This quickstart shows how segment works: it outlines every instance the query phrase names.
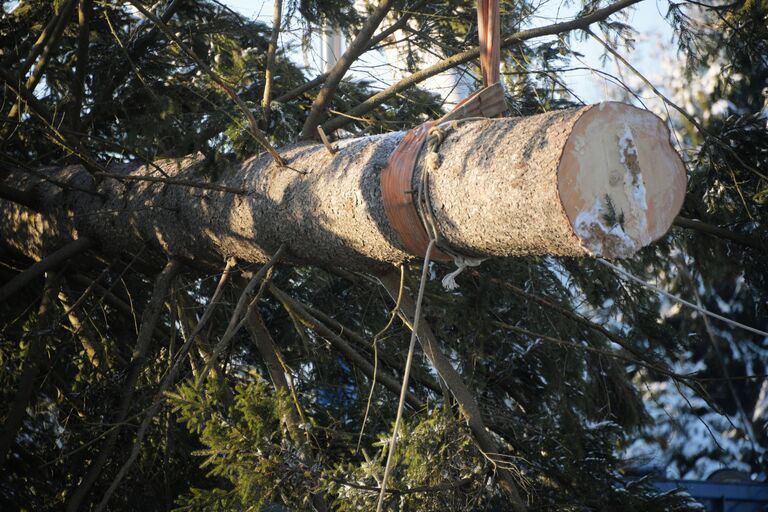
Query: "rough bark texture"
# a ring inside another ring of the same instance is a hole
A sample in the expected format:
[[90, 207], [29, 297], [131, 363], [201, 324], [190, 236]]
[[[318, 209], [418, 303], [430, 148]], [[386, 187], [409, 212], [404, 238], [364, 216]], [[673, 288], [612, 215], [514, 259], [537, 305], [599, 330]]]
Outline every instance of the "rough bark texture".
[[[216, 184], [251, 191], [246, 195], [157, 183], [123, 182], [107, 177], [99, 184], [80, 166], [44, 170], [60, 181], [96, 191], [101, 195], [61, 189], [49, 183], [32, 182], [30, 176], [15, 177], [22, 191], [33, 189], [42, 204], [40, 214], [6, 201], [0, 201], [0, 231], [6, 243], [31, 255], [39, 255], [44, 247], [87, 236], [107, 251], [129, 249], [145, 242], [175, 256], [206, 262], [220, 262], [222, 257], [234, 257], [241, 261], [263, 262], [284, 242], [292, 260], [364, 270], [378, 270], [409, 257], [388, 222], [382, 205], [379, 177], [387, 158], [404, 135], [400, 132], [338, 142], [339, 152], [331, 156], [321, 144], [300, 144], [283, 149], [282, 154], [291, 167], [304, 173], [277, 167], [269, 156], [256, 157], [217, 172]], [[429, 190], [437, 224], [451, 246], [475, 256], [518, 256], [536, 254], [581, 256], [601, 253], [583, 246], [562, 206], [558, 189], [558, 167], [575, 123], [592, 106], [521, 118], [467, 121], [448, 127], [436, 158], [422, 150], [414, 182], [430, 160]], [[199, 157], [157, 163], [171, 178], [210, 183], [212, 172]], [[126, 167], [112, 169], [116, 175], [157, 176], [154, 166]]]

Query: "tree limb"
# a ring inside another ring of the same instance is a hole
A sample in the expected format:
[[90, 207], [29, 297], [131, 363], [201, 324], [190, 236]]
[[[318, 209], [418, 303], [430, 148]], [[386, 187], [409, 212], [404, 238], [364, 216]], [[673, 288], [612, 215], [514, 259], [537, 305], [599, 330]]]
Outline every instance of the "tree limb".
[[[479, 57], [480, 53], [479, 47], [475, 47], [452, 56], [434, 65], [416, 72], [369, 98], [347, 112], [348, 116], [360, 116], [372, 110], [385, 101], [399, 93], [431, 77]], [[500, 46], [507, 47], [531, 39], [585, 28], [594, 23], [604, 20], [614, 13], [640, 2], [642, 0], [620, 0], [610, 5], [569, 21], [521, 31], [503, 38]], [[329, 133], [344, 126], [350, 122], [349, 117], [336, 117], [324, 124], [324, 129]]]
[[139, 454], [142, 442], [151, 422], [162, 406], [165, 394], [174, 383], [186, 356], [193, 346], [195, 339], [208, 322], [219, 303], [225, 287], [235, 263], [234, 259], [229, 259], [226, 264], [213, 295], [199, 321], [187, 338], [185, 342], [175, 355], [175, 359], [168, 373], [164, 378], [158, 390], [137, 431], [129, 457], [119, 470], [96, 509], [98, 512], [105, 508], [114, 492], [135, 461]]
[[221, 77], [199, 58], [195, 52], [181, 41], [181, 40], [162, 20], [152, 13], [137, 0], [128, 0], [136, 9], [149, 19], [171, 40], [176, 44], [187, 57], [194, 61], [198, 67], [204, 71], [238, 106], [248, 121], [251, 135], [272, 157], [279, 167], [287, 167], [282, 158], [263, 133], [258, 127], [256, 120], [253, 114], [245, 103], [234, 90]]
[[[57, 16], [57, 20], [53, 28], [42, 47], [42, 53], [37, 61], [34, 69], [32, 73], [26, 81], [25, 88], [32, 94], [43, 75], [52, 54], [57, 48], [59, 40], [71, 18], [78, 0], [69, 0], [61, 9]], [[13, 105], [8, 115], [8, 118], [14, 118], [18, 113], [21, 103], [21, 98], [19, 101]], [[22, 66], [28, 70], [31, 66], [32, 62], [27, 62]]]
[[282, 8], [282, 0], [274, 0], [274, 4], [272, 24], [272, 30], [267, 52], [264, 90], [261, 104], [263, 112], [264, 126], [269, 126], [270, 110], [271, 93], [277, 46], [281, 26]]
[[[294, 392], [286, 376], [286, 370], [282, 362], [283, 358], [269, 331], [264, 324], [263, 319], [256, 308], [249, 308], [246, 319], [246, 327], [255, 346], [265, 364], [269, 375], [276, 390], [288, 396], [293, 396]], [[300, 418], [298, 408], [287, 408], [285, 417], [283, 419], [289, 434], [295, 443], [301, 444], [304, 440], [299, 426], [302, 422]]]
[[313, 103], [309, 114], [302, 128], [299, 138], [304, 140], [314, 138], [317, 129], [325, 113], [326, 107], [333, 98], [339, 84], [348, 70], [361, 54], [365, 52], [375, 31], [393, 6], [393, 0], [381, 0], [372, 14], [368, 16], [362, 27], [344, 53], [329, 72], [324, 84]]
[[768, 244], [759, 240], [722, 228], [721, 227], [698, 220], [690, 219], [681, 216], [677, 216], [674, 221], [674, 225], [682, 228], [689, 229], [732, 241], [739, 244], [761, 250], [765, 250], [768, 246]]
[[[449, 360], [443, 353], [435, 336], [427, 322], [421, 322], [418, 334], [418, 338], [426, 355], [457, 401], [479, 447], [486, 454], [501, 453], [499, 445], [486, 428], [477, 402], [459, 373], [454, 369]], [[520, 512], [527, 510], [517, 488], [514, 476], [510, 470], [504, 467], [496, 466], [500, 486], [508, 497], [513, 510]], [[403, 295], [401, 302], [401, 317], [408, 326], [413, 325], [415, 310], [415, 302], [409, 291]], [[391, 271], [378, 277], [380, 281], [394, 301], [399, 293], [399, 279], [395, 272]]]
[[259, 299], [258, 293], [252, 300], [248, 301], [255, 287], [263, 280], [267, 273], [281, 258], [285, 250], [285, 245], [281, 245], [268, 262], [263, 265], [244, 288], [239, 298], [228, 325], [220, 340], [215, 346], [208, 361], [198, 377], [197, 382], [198, 388], [202, 384], [206, 377], [213, 367], [217, 362], [218, 358], [228, 346], [230, 341], [245, 323], [248, 311]]
[[[292, 385], [286, 377], [286, 371], [281, 353], [264, 323], [262, 318], [255, 306], [246, 313], [246, 327], [259, 353], [264, 361], [276, 390], [292, 397], [296, 408], [287, 408], [284, 420], [289, 434], [295, 443], [303, 448], [299, 451], [299, 458], [310, 467], [316, 464], [308, 452], [300, 424], [306, 422], [302, 420], [303, 415]], [[311, 497], [312, 503], [318, 511], [328, 511], [328, 506], [320, 493], [313, 493]]]
[[36, 383], [40, 371], [46, 344], [53, 334], [56, 324], [54, 312], [56, 295], [58, 291], [61, 275], [57, 272], [51, 272], [47, 276], [42, 298], [37, 316], [35, 329], [30, 333], [31, 339], [23, 365], [22, 373], [12, 402], [3, 424], [0, 436], [0, 470], [4, 465], [9, 451], [15, 443], [19, 430], [22, 426], [26, 409], [33, 394], [37, 390]]
[[[128, 370], [128, 376], [123, 386], [123, 392], [117, 413], [113, 422], [121, 425], [127, 418], [140, 374], [143, 370], [147, 351], [164, 306], [170, 287], [181, 266], [179, 260], [172, 258], [168, 262], [163, 270], [156, 278], [149, 304], [143, 312], [141, 325]], [[116, 445], [121, 428], [114, 428], [107, 437], [96, 459], [91, 465], [87, 473], [78, 486], [67, 504], [66, 512], [75, 512], [81, 509], [82, 502], [93, 485], [101, 474], [102, 470], [109, 459]]]
[[[413, 15], [416, 9], [424, 3], [419, 2], [406, 12], [394, 23], [386, 29], [375, 35], [370, 40], [366, 51], [373, 49], [385, 39], [395, 32], [405, 27], [408, 21]], [[295, 98], [316, 87], [324, 83], [329, 76], [329, 72], [324, 72], [311, 80], [277, 97], [274, 101], [283, 103]]]
[[40, 205], [34, 193], [27, 191], [23, 191], [0, 183], [0, 199], [7, 200], [23, 206], [39, 213]]
[[14, 277], [11, 281], [0, 287], [0, 302], [4, 301], [44, 273], [49, 271], [59, 266], [64, 262], [86, 250], [93, 245], [90, 239], [86, 238], [79, 238], [69, 243], [38, 262], [34, 264], [21, 273]]
[[76, 131], [80, 129], [80, 122], [86, 78], [88, 73], [88, 69], [90, 38], [90, 21], [92, 10], [92, 0], [80, 0], [78, 8], [78, 24], [79, 26], [77, 48], [76, 67], [72, 85], [72, 99], [70, 104], [68, 124], [72, 129]]

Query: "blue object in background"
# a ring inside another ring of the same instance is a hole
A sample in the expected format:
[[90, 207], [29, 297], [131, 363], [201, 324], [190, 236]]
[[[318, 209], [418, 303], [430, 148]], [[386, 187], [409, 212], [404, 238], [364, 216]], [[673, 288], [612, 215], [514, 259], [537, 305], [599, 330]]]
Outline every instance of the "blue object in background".
[[664, 480], [655, 482], [655, 486], [662, 491], [667, 491], [678, 489], [686, 491], [696, 501], [702, 504], [708, 512], [768, 512], [768, 483], [764, 482], [742, 481], [738, 482], [728, 481], [723, 482], [715, 481]]

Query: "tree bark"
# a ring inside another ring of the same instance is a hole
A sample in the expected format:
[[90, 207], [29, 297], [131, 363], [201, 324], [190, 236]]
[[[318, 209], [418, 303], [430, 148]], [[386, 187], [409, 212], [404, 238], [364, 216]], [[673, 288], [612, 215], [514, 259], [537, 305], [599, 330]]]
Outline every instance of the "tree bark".
[[[428, 197], [434, 213], [433, 221], [452, 249], [476, 257], [542, 255], [626, 257], [664, 234], [680, 209], [686, 185], [684, 165], [669, 143], [669, 133], [661, 120], [648, 112], [614, 102], [528, 117], [461, 121], [442, 125], [443, 137], [434, 154], [423, 148], [416, 165], [413, 187], [428, 170]], [[381, 172], [404, 133], [394, 133], [340, 141], [338, 153], [330, 155], [321, 144], [298, 144], [282, 150], [290, 166], [302, 173], [279, 167], [266, 155], [219, 170], [216, 185], [251, 191], [249, 196], [164, 183], [128, 182], [106, 178], [97, 184], [81, 165], [46, 171], [60, 181], [95, 191], [101, 195], [62, 190], [27, 175], [16, 177], [39, 195], [42, 213], [35, 213], [19, 205], [0, 200], [0, 232], [5, 243], [32, 255], [49, 243], [88, 236], [105, 250], [121, 251], [145, 242], [169, 254], [217, 266], [223, 256], [249, 262], [264, 262], [284, 242], [292, 261], [376, 272], [410, 257], [385, 214], [380, 185]], [[157, 163], [171, 178], [188, 182], [213, 181], [201, 156]], [[114, 167], [111, 173], [137, 179], [153, 176], [154, 166]], [[413, 191], [403, 190], [404, 203]]]

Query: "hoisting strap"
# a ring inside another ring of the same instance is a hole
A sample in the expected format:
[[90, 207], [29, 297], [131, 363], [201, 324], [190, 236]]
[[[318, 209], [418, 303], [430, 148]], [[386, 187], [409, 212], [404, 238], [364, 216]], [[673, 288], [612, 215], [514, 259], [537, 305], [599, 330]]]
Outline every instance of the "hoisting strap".
[[486, 88], [500, 81], [500, 44], [501, 40], [500, 31], [500, 15], [499, 0], [478, 0], [478, 26], [480, 53], [480, 59], [483, 83]]
[[[416, 192], [418, 188], [414, 180], [415, 167], [430, 130], [433, 126], [447, 121], [475, 117], [493, 118], [506, 111], [503, 90], [498, 82], [489, 87], [484, 88], [474, 93], [457, 104], [452, 111], [436, 121], [430, 121], [416, 127], [408, 132], [390, 156], [380, 176], [380, 185], [385, 213], [390, 224], [394, 229], [404, 250], [414, 256], [423, 256], [429, 242], [429, 237], [417, 209]], [[431, 259], [447, 263], [454, 258], [435, 247]]]
[[[447, 114], [438, 120], [425, 123], [408, 132], [390, 156], [380, 176], [380, 184], [385, 212], [390, 224], [394, 229], [404, 249], [415, 257], [424, 255], [429, 242], [429, 237], [417, 209], [415, 194], [418, 186], [414, 181], [414, 173], [416, 164], [431, 127], [446, 121], [474, 117], [496, 118], [506, 111], [504, 92], [499, 82], [500, 50], [500, 13], [498, 0], [478, 0], [478, 26], [480, 50], [480, 58], [484, 87], [461, 101]], [[431, 259], [445, 262], [455, 259], [436, 247]]]
[[[380, 184], [385, 212], [390, 224], [395, 230], [405, 250], [412, 255], [423, 255], [429, 243], [429, 237], [418, 213], [415, 203], [417, 188], [413, 182], [413, 175], [416, 163], [429, 131], [438, 121], [431, 121], [418, 126], [407, 133], [389, 158], [380, 176]], [[445, 262], [453, 260], [450, 256], [438, 250], [433, 250], [432, 259]]]

